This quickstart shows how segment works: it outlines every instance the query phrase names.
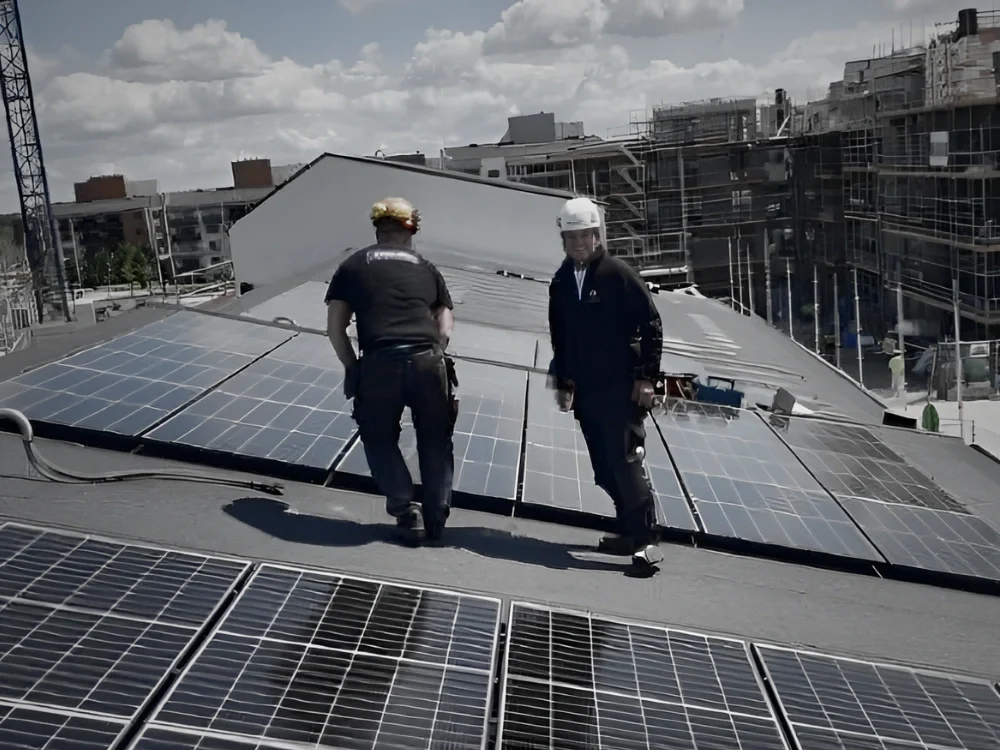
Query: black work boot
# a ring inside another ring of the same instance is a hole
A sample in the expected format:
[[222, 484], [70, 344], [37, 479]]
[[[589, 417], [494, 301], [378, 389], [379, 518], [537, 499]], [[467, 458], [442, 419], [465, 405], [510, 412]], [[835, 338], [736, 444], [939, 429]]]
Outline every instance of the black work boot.
[[610, 535], [601, 537], [598, 543], [598, 552], [616, 556], [629, 556], [635, 551], [636, 547], [635, 541], [630, 537], [618, 535]]
[[397, 517], [396, 527], [398, 535], [403, 542], [408, 544], [415, 545], [419, 544], [425, 538], [425, 529], [423, 516], [419, 508], [413, 508]]
[[449, 513], [448, 509], [441, 511], [432, 511], [426, 508], [424, 509], [425, 535], [427, 542], [436, 545], [440, 545], [443, 539], [443, 535]]

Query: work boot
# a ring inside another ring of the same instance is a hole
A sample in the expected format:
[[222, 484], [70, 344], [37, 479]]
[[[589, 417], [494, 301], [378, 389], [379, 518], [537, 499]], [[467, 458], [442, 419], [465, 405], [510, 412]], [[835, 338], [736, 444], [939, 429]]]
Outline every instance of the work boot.
[[449, 510], [439, 511], [430, 511], [425, 508], [423, 514], [425, 526], [425, 536], [427, 541], [436, 545], [441, 543], [447, 519], [449, 515]]
[[415, 545], [420, 543], [425, 538], [425, 529], [423, 516], [419, 508], [414, 508], [409, 510], [397, 517], [396, 527], [398, 536], [406, 543]]
[[631, 537], [616, 535], [610, 535], [599, 538], [598, 546], [598, 552], [616, 556], [630, 556], [635, 550], [636, 546], [634, 541]]
[[637, 568], [651, 571], [655, 571], [664, 558], [663, 554], [656, 544], [646, 544], [633, 551], [631, 556], [633, 566]]

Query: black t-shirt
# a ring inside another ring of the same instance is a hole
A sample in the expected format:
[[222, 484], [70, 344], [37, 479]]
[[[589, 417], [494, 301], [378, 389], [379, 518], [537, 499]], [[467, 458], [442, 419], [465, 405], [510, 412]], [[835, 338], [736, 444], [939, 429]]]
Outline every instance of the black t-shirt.
[[454, 308], [445, 280], [436, 268], [414, 250], [398, 245], [374, 245], [355, 252], [338, 267], [329, 285], [325, 301], [339, 300], [345, 302], [356, 315], [358, 340], [362, 351], [397, 344], [440, 344], [440, 334], [432, 312], [441, 307]]

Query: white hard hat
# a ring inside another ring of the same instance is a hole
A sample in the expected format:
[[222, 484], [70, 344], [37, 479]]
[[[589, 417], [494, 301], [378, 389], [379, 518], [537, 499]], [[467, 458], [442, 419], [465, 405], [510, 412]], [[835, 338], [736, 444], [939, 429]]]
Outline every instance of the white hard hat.
[[557, 220], [557, 224], [561, 232], [591, 229], [599, 229], [601, 224], [600, 212], [596, 204], [588, 198], [580, 197], [567, 201], [561, 209]]

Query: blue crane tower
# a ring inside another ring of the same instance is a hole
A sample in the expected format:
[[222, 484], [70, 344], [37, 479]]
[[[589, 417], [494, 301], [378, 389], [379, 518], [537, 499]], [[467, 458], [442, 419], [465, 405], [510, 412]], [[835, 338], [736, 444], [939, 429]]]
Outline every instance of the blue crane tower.
[[17, 0], [0, 0], [0, 84], [5, 108], [15, 176], [19, 195], [27, 259], [33, 278], [40, 320], [44, 314], [43, 299], [58, 299], [67, 322], [72, 320], [66, 289], [64, 259], [57, 220], [53, 214], [39, 133]]

